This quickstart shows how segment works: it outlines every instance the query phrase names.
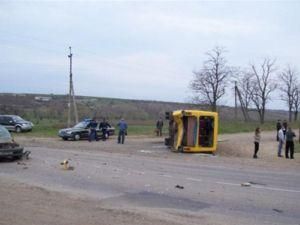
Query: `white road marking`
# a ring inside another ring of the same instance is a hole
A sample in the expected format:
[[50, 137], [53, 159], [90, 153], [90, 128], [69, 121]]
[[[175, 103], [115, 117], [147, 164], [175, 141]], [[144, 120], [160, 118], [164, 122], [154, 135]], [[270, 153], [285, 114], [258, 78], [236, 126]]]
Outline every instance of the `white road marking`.
[[139, 150], [139, 152], [144, 153], [154, 153], [150, 150]]
[[[251, 185], [249, 188], [263, 189], [266, 190], [278, 191], [287, 192], [296, 193], [300, 193], [300, 190], [285, 189], [272, 187], [259, 186], [255, 185]], [[215, 182], [216, 184], [220, 184], [234, 186], [241, 186], [241, 184], [232, 183], [224, 182]]]
[[300, 193], [300, 190], [284, 189], [281, 188], [267, 187], [252, 185], [252, 187], [259, 189], [263, 189], [276, 191], [289, 192], [296, 193]]
[[216, 184], [220, 184], [234, 186], [242, 186], [239, 184], [232, 183], [224, 182], [215, 182]]
[[193, 181], [202, 182], [202, 180], [200, 179], [192, 178], [188, 177], [190, 178], [186, 178], [186, 180], [189, 180]]
[[164, 145], [154, 145], [156, 146], [152, 146], [152, 148], [157, 149], [166, 148], [166, 146]]
[[173, 178], [173, 176], [165, 174], [159, 174], [159, 176], [161, 176], [169, 178]]
[[131, 170], [132, 173], [135, 173], [140, 175], [144, 175], [146, 173], [144, 172], [135, 170]]

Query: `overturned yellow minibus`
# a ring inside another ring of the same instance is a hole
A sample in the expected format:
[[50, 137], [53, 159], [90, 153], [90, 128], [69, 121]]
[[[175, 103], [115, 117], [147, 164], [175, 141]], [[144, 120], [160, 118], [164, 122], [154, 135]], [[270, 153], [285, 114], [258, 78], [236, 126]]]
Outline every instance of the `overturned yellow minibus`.
[[166, 117], [169, 121], [169, 137], [165, 139], [165, 145], [169, 146], [173, 151], [180, 152], [202, 152], [213, 153], [217, 150], [218, 122], [218, 113], [214, 112], [207, 111], [191, 110], [176, 110], [178, 111], [166, 112]]

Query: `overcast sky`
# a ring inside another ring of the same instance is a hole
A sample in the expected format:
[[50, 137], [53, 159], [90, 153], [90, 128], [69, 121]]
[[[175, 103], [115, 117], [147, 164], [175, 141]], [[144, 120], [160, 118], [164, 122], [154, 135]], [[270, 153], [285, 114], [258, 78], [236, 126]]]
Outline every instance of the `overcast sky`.
[[[300, 1], [107, 1], [11, 1], [0, 0], [0, 92], [63, 94], [68, 92], [69, 60], [67, 56], [71, 45], [73, 52], [73, 69], [75, 93], [81, 95], [105, 97], [186, 102], [192, 94], [187, 87], [193, 76], [193, 71], [201, 68], [206, 52], [218, 45], [227, 48], [226, 57], [230, 66], [247, 67], [250, 63], [259, 63], [266, 57], [276, 58], [278, 69], [290, 64], [299, 70], [300, 55]], [[283, 104], [278, 101], [278, 95], [273, 94], [274, 102], [269, 104], [267, 108], [284, 108]], [[228, 88], [228, 93], [222, 101], [223, 104], [232, 104], [233, 97], [231, 88]]]

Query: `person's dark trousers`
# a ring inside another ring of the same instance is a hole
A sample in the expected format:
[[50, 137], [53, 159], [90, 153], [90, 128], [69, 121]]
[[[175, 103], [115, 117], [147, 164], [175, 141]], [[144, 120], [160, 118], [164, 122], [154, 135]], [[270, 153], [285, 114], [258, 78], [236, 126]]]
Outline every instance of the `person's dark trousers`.
[[89, 136], [89, 142], [91, 142], [93, 140], [98, 140], [97, 134], [95, 129], [91, 129]]
[[294, 159], [294, 142], [291, 143], [290, 154], [290, 158], [293, 159]]
[[99, 138], [96, 130], [95, 129], [94, 136], [95, 140], [98, 141], [99, 141]]
[[118, 136], [118, 141], [119, 145], [120, 143], [124, 144], [125, 136], [125, 131], [120, 130]]
[[294, 152], [294, 142], [292, 141], [287, 141], [286, 144], [285, 153], [285, 157], [288, 158], [289, 158], [289, 154], [290, 152], [290, 157], [293, 158]]
[[102, 140], [105, 141], [106, 140], [107, 130], [106, 129], [102, 129]]
[[254, 151], [254, 153], [253, 158], [257, 158], [257, 154], [259, 149], [259, 142], [254, 142], [254, 148], [255, 146]]
[[158, 136], [162, 136], [162, 128], [158, 128]]

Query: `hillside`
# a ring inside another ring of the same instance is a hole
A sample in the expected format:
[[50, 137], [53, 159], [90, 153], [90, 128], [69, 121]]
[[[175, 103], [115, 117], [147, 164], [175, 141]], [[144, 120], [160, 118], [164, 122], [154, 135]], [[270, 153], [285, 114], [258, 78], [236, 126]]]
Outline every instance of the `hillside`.
[[[80, 96], [76, 96], [77, 105], [80, 119], [91, 117], [95, 117], [99, 119], [105, 117], [112, 121], [116, 121], [121, 117], [125, 118], [129, 121], [135, 121], [141, 123], [155, 120], [160, 116], [164, 117], [165, 112], [180, 109], [195, 109], [208, 110], [208, 107], [193, 104], [183, 103], [177, 103], [157, 101], [132, 100], [94, 97]], [[0, 114], [16, 114], [28, 119], [34, 119], [38, 120], [45, 119], [54, 119], [62, 122], [67, 120], [68, 106], [68, 97], [64, 95], [23, 94], [1, 93], [0, 96]], [[231, 121], [235, 119], [234, 107], [220, 106], [219, 111], [220, 119], [226, 121]], [[266, 121], [272, 121], [287, 118], [287, 112], [280, 110], [268, 110], [266, 113]], [[252, 120], [257, 120], [257, 113], [253, 111], [249, 113]], [[242, 114], [239, 110], [238, 115], [238, 120], [243, 120]]]

